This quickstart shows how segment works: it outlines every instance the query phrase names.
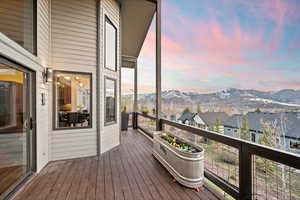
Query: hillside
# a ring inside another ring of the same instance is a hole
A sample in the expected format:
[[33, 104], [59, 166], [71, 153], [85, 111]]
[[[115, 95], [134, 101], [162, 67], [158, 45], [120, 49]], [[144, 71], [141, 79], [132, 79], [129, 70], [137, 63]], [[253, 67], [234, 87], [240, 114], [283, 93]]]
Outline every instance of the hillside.
[[[162, 101], [164, 105], [179, 105], [177, 106], [195, 105], [199, 104], [210, 108], [219, 107], [227, 107], [241, 109], [254, 109], [258, 108], [288, 110], [286, 111], [296, 110], [300, 110], [300, 90], [285, 90], [265, 92], [256, 90], [244, 90], [233, 88], [213, 93], [205, 94], [191, 92], [185, 92], [174, 90], [162, 91]], [[139, 94], [139, 102], [146, 105], [155, 103], [155, 93], [149, 94]]]

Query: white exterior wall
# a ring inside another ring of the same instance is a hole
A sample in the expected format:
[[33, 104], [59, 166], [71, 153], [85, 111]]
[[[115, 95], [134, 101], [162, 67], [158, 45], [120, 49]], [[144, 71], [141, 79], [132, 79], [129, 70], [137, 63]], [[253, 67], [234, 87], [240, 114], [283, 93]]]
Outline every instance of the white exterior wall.
[[[49, 132], [50, 136], [49, 144], [50, 148], [50, 160], [57, 160], [74, 158], [78, 157], [93, 156], [97, 155], [97, 148], [96, 107], [96, 81], [97, 59], [97, 9], [95, 0], [51, 0], [51, 62], [50, 67], [55, 70], [59, 70], [92, 73], [92, 128], [61, 130], [53, 130], [52, 117], [53, 117], [52, 106], [52, 102], [49, 116], [51, 123]], [[50, 89], [51, 93], [49, 99], [53, 102], [52, 86]]]
[[[37, 166], [38, 171], [44, 167], [49, 161], [49, 148], [48, 143], [49, 139], [48, 134], [49, 120], [48, 116], [49, 110], [49, 103], [51, 102], [48, 97], [49, 97], [49, 88], [52, 86], [48, 83], [44, 85], [41, 71], [37, 76], [37, 107], [37, 129], [36, 133], [37, 141], [37, 158], [38, 168]], [[39, 63], [42, 65], [42, 69], [49, 67], [50, 37], [50, 14], [49, 10], [50, 4], [49, 0], [39, 0], [37, 4], [37, 54], [39, 59]], [[45, 105], [41, 105], [41, 94], [44, 93], [45, 97]]]
[[[117, 114], [117, 124], [108, 126], [104, 126], [104, 75], [117, 80], [117, 113], [119, 112], [119, 98], [120, 90], [119, 86], [120, 68], [120, 8], [118, 4], [115, 0], [102, 0], [99, 4], [100, 8], [99, 17], [99, 55], [97, 55], [97, 8], [95, 0], [37, 0], [37, 57], [23, 48], [0, 32], [0, 55], [12, 60], [36, 72], [36, 113], [37, 173], [50, 161], [54, 160], [67, 159], [71, 158], [97, 155], [97, 124], [100, 131], [100, 152], [104, 152], [116, 146], [120, 143], [120, 115]], [[53, 131], [52, 124], [52, 105], [53, 101], [52, 94], [52, 84], [48, 83], [44, 84], [42, 80], [42, 73], [46, 67], [49, 67], [58, 70], [86, 72], [92, 73], [93, 85], [93, 120], [92, 128], [82, 129]], [[104, 15], [106, 14], [118, 29], [118, 71], [114, 72], [104, 69]], [[45, 105], [41, 105], [41, 96], [42, 92], [45, 96]], [[97, 104], [97, 94], [99, 97], [99, 105], [100, 111], [96, 112]], [[99, 64], [97, 67], [97, 56], [99, 56]], [[97, 122], [97, 114], [101, 120]], [[98, 86], [100, 94], [96, 92]], [[99, 86], [97, 83], [97, 78], [99, 78]]]
[[[119, 85], [120, 77], [120, 52], [121, 54], [120, 47], [120, 8], [116, 0], [100, 0], [100, 15], [99, 19], [100, 23], [99, 30], [100, 35], [99, 40], [100, 44], [99, 49], [100, 47], [100, 56], [99, 54], [100, 60], [100, 71], [99, 69], [100, 77], [100, 152], [102, 153], [108, 151], [108, 150], [117, 146], [120, 144], [120, 124], [119, 105], [120, 83]], [[117, 62], [117, 72], [114, 72], [105, 68], [104, 65], [104, 48], [105, 14], [117, 28], [117, 49], [118, 53]], [[104, 76], [117, 80], [117, 91], [116, 95], [117, 99], [117, 123], [111, 125], [105, 126], [104, 123]]]

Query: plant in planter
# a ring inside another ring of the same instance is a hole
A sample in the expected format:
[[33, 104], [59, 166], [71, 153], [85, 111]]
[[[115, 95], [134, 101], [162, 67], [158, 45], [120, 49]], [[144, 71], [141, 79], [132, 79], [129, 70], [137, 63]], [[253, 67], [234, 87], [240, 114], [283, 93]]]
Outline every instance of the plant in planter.
[[124, 106], [124, 108], [121, 114], [121, 130], [124, 131], [128, 130], [129, 115], [127, 111], [126, 106]]
[[204, 171], [204, 149], [199, 146], [181, 138], [176, 136], [171, 133], [155, 132], [153, 142], [153, 155], [170, 173], [174, 177], [173, 181], [177, 181], [183, 185], [187, 187], [193, 188], [199, 191], [203, 185]]
[[142, 109], [142, 113], [145, 115], [146, 115], [150, 112], [149, 111], [147, 108], [143, 108], [145, 109]]
[[170, 135], [166, 133], [164, 133], [159, 137], [163, 138], [166, 141], [171, 145], [177, 148], [182, 151], [193, 153], [200, 152], [200, 151], [183, 142], [182, 142], [179, 140], [177, 140], [177, 137]]

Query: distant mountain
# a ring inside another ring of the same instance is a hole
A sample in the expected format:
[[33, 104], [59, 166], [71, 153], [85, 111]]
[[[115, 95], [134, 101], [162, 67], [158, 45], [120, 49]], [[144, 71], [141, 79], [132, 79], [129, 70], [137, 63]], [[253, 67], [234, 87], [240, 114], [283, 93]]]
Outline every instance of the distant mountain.
[[[172, 90], [162, 91], [162, 100], [164, 104], [183, 105], [188, 105], [197, 104], [213, 106], [222, 106], [244, 108], [252, 109], [255, 108], [268, 108], [289, 109], [287, 110], [296, 109], [300, 109], [300, 90], [285, 90], [265, 92], [261, 91], [253, 90], [244, 90], [232, 88], [224, 90], [218, 92], [206, 94], [197, 93], [193, 92], [184, 92], [177, 90]], [[139, 94], [139, 101], [142, 103], [155, 103], [155, 93], [150, 94]]]

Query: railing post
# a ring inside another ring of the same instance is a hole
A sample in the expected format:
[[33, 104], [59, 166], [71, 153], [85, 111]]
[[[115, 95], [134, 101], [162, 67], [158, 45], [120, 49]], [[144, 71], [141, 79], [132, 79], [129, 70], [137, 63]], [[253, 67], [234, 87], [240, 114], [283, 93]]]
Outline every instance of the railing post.
[[160, 126], [161, 108], [161, 0], [157, 0], [156, 7], [156, 129], [158, 132], [161, 128]]
[[132, 117], [133, 129], [137, 129], [138, 127], [138, 117], [137, 112], [133, 112], [132, 114], [133, 116]]
[[158, 119], [157, 125], [158, 123], [157, 131], [162, 131], [163, 129], [163, 123], [162, 119]]
[[253, 159], [252, 155], [249, 151], [246, 144], [241, 144], [240, 148], [239, 149], [239, 199], [242, 200], [251, 200], [252, 198], [253, 193], [252, 192], [252, 163]]
[[134, 106], [133, 109], [134, 113], [138, 112], [138, 101], [137, 103], [138, 99], [138, 75], [137, 62], [135, 62], [134, 75], [134, 97], [133, 101], [134, 99], [133, 106]]

